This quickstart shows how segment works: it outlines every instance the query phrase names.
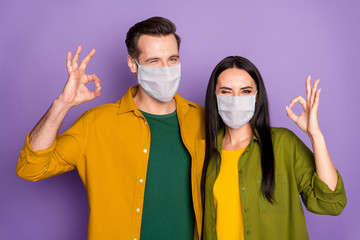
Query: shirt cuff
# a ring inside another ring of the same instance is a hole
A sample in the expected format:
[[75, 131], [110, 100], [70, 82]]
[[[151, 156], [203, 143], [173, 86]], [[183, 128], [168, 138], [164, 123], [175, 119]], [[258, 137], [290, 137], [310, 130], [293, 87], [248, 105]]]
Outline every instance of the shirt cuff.
[[334, 191], [330, 189], [326, 183], [321, 180], [315, 172], [312, 181], [312, 186], [314, 190], [315, 197], [325, 202], [341, 202], [346, 201], [346, 197], [345, 193], [344, 184], [341, 176], [339, 172], [336, 170], [338, 178], [337, 184], [335, 189]]
[[48, 149], [35, 151], [32, 148], [29, 141], [29, 137], [30, 133], [29, 133], [26, 138], [24, 148], [21, 150], [26, 154], [24, 155], [29, 156], [26, 158], [27, 162], [37, 164], [47, 163], [51, 157], [54, 150], [55, 150], [57, 142], [56, 138], [54, 142]]

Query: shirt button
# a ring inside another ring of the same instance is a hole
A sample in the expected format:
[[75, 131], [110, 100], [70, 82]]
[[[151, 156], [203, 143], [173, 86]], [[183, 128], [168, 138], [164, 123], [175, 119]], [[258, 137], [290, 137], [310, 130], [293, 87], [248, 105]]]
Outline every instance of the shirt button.
[[247, 231], [247, 234], [250, 235], [252, 233], [249, 231]]
[[245, 207], [244, 211], [247, 212], [250, 210], [246, 208]]
[[140, 179], [139, 182], [142, 183], [143, 183], [143, 179]]
[[136, 211], [139, 212], [140, 212], [140, 208], [137, 208]]
[[146, 126], [147, 124], [146, 120], [145, 122], [144, 122]]
[[239, 170], [239, 173], [242, 174], [244, 172], [241, 170]]
[[147, 149], [144, 149], [143, 152], [146, 153], [147, 153]]
[[244, 191], [245, 191], [245, 187], [241, 187], [241, 190]]

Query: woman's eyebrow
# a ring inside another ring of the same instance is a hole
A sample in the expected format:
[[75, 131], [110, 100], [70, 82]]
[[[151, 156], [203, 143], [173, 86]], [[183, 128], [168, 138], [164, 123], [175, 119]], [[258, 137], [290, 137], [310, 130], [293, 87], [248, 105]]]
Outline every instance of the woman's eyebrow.
[[254, 88], [250, 86], [246, 86], [246, 87], [241, 88], [241, 90], [251, 88], [252, 89]]
[[220, 89], [232, 90], [232, 88], [224, 86], [219, 88]]

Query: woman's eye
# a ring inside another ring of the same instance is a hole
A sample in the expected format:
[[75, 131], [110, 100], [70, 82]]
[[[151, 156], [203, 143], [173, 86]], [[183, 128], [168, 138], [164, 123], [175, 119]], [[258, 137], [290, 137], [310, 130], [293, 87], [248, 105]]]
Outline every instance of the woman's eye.
[[252, 93], [251, 92], [251, 90], [244, 90], [243, 93], [248, 94]]
[[231, 92], [229, 91], [221, 91], [222, 94], [229, 94]]

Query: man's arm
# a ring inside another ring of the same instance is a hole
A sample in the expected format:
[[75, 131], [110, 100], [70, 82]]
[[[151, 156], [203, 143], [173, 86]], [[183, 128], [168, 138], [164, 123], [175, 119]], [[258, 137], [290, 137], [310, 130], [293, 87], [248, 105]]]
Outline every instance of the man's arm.
[[[78, 67], [78, 61], [82, 48], [80, 45], [76, 50], [73, 60], [72, 58], [72, 54], [69, 50], [67, 57], [67, 68], [69, 76], [66, 84], [60, 96], [54, 101], [49, 109], [36, 125], [29, 135], [29, 141], [31, 148], [35, 151], [48, 149], [54, 143], [56, 136], [65, 116], [70, 109], [75, 106], [93, 99], [100, 96], [100, 79], [95, 74], [89, 75], [85, 75], [85, 70], [88, 63], [95, 53], [95, 49], [92, 49], [90, 53], [86, 56]], [[85, 86], [90, 80], [95, 82], [96, 89], [92, 92]]]

